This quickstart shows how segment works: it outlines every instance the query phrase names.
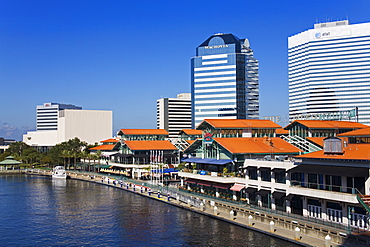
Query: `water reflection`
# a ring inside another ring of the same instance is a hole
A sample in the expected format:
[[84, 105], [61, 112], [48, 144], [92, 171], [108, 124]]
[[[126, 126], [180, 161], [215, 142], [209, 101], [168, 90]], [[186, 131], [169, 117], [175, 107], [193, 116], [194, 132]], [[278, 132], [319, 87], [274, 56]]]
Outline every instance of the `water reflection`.
[[0, 176], [0, 210], [7, 213], [0, 222], [0, 231], [13, 233], [0, 236], [1, 243], [5, 245], [34, 246], [46, 246], [69, 245], [84, 246], [88, 245], [99, 246], [236, 246], [296, 246], [286, 242], [247, 230], [207, 216], [201, 215], [138, 195], [121, 190], [97, 184], [74, 180], [53, 180], [44, 178], [16, 175], [18, 176]]

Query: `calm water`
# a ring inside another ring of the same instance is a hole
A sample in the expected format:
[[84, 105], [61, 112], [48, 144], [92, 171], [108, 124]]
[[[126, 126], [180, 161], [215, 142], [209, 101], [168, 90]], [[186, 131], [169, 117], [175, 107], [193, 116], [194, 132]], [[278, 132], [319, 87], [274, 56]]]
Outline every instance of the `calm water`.
[[0, 177], [0, 210], [1, 214], [0, 225], [0, 246], [285, 246], [297, 246], [292, 244], [260, 234], [205, 216], [201, 215], [121, 190], [97, 184], [74, 180], [56, 181], [46, 177], [19, 175], [5, 175]]

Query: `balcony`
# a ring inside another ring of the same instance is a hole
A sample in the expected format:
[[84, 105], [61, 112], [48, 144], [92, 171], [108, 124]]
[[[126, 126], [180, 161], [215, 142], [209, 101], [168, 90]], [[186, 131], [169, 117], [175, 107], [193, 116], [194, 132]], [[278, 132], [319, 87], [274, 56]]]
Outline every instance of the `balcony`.
[[240, 177], [234, 176], [229, 173], [228, 175], [224, 175], [216, 172], [207, 173], [206, 175], [201, 175], [199, 170], [190, 170], [186, 171], [182, 171], [177, 174], [181, 177], [201, 180], [214, 182], [221, 183], [238, 183], [243, 184], [247, 183], [245, 177]]
[[291, 185], [288, 190], [286, 194], [293, 194], [306, 196], [311, 197], [319, 198], [323, 198], [336, 201], [350, 203], [358, 203], [356, 196], [355, 191], [351, 190], [354, 188], [340, 186], [336, 186], [320, 184], [303, 182], [297, 181], [291, 181]]

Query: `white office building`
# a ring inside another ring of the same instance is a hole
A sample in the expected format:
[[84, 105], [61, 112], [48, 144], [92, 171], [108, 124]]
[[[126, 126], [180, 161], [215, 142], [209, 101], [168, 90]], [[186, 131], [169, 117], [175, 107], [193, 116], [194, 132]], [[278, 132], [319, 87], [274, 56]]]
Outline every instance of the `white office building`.
[[57, 130], [58, 128], [58, 117], [59, 111], [66, 109], [76, 109], [80, 110], [83, 108], [73, 105], [69, 104], [51, 103], [45, 103], [42, 105], [37, 105], [36, 108], [36, 120], [37, 128], [35, 128], [39, 131], [44, 130]]
[[191, 106], [191, 95], [192, 94], [188, 93], [177, 94], [177, 98], [162, 98], [157, 100], [157, 129], [164, 129], [168, 131], [170, 138], [176, 138], [179, 132], [183, 129], [192, 129]]
[[214, 34], [196, 48], [196, 56], [192, 58], [192, 108], [193, 128], [205, 119], [215, 119], [219, 118], [226, 119], [255, 119], [259, 118], [259, 95], [258, 72], [258, 62], [253, 56], [253, 52], [250, 46], [248, 39], [240, 39], [232, 34]]
[[[40, 121], [45, 127], [34, 131], [30, 131], [23, 135], [23, 142], [31, 146], [46, 147], [50, 147], [62, 142], [67, 141], [76, 137], [90, 144], [98, 143], [102, 140], [107, 139], [112, 137], [112, 111], [92, 110], [83, 110], [74, 108], [59, 110], [56, 111], [57, 115], [55, 122], [54, 117], [56, 108], [50, 103], [50, 111], [45, 110], [41, 115], [38, 107], [37, 109], [37, 117], [42, 116], [42, 118], [47, 118], [42, 115], [47, 113], [53, 114], [49, 123], [48, 123], [50, 127], [46, 128], [46, 120]], [[44, 107], [48, 109], [48, 106]]]
[[[350, 25], [348, 20], [342, 21], [315, 24], [313, 29], [310, 29], [288, 38], [289, 72], [289, 117], [293, 119], [303, 115], [316, 114], [326, 114], [353, 110], [358, 107], [358, 122], [365, 124], [370, 124], [370, 23], [355, 24]], [[357, 118], [352, 118], [353, 122]]]

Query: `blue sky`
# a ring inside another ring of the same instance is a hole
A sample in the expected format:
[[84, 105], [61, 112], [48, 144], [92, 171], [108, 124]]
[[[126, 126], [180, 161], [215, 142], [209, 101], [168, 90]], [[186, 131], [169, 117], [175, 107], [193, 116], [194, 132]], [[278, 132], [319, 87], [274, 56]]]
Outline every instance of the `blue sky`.
[[196, 47], [214, 33], [232, 33], [240, 38], [248, 38], [260, 66], [260, 116], [288, 115], [287, 42], [287, 37], [314, 27], [314, 23], [347, 19], [353, 24], [370, 21], [370, 0], [359, 0], [263, 1], [239, 0], [229, 1], [177, 0], [167, 1], [81, 0], [76, 1], [68, 0], [0, 0], [0, 92], [1, 97], [0, 118], [0, 137], [11, 138], [19, 140], [26, 131], [35, 129], [35, 111], [36, 105], [48, 102], [66, 103], [81, 106], [85, 109], [113, 110], [114, 131], [123, 128], [156, 128], [156, 99], [163, 97], [175, 97], [177, 93], [190, 92], [190, 60], [195, 54]]

